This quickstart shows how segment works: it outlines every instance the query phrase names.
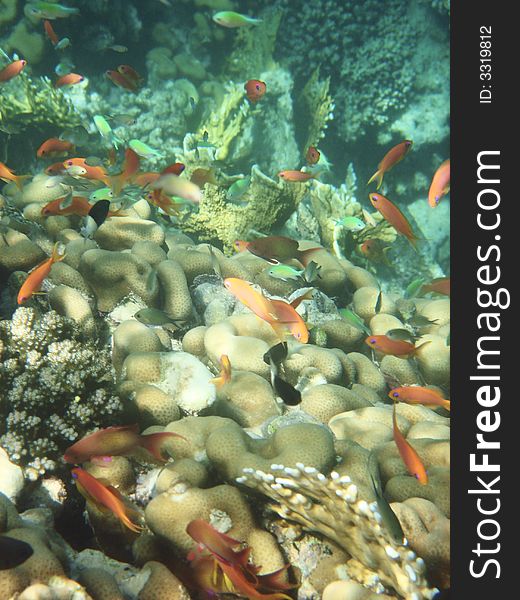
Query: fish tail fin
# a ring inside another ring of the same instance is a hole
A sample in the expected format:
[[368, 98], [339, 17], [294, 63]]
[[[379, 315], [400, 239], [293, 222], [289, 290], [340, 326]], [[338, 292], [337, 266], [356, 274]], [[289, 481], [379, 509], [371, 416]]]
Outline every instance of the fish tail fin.
[[61, 261], [65, 258], [66, 254], [67, 253], [60, 254], [59, 250], [60, 244], [59, 242], [56, 242], [53, 247], [52, 253], [51, 255], [52, 263], [60, 262]]
[[444, 400], [442, 404], [442, 407], [451, 412], [450, 408], [450, 404], [451, 404], [450, 400]]
[[367, 187], [371, 182], [375, 180], [377, 183], [376, 191], [377, 189], [378, 191], [381, 186], [383, 181], [383, 177], [384, 173], [380, 170], [378, 169], [367, 182]]
[[224, 381], [222, 376], [218, 376], [208, 380], [218, 389], [219, 389], [224, 386]]
[[306, 267], [312, 258], [313, 254], [317, 251], [322, 250], [324, 249], [321, 247], [316, 247], [301, 251], [297, 251], [297, 260], [305, 267]]
[[149, 452], [153, 457], [162, 462], [166, 460], [163, 455], [161, 447], [165, 440], [175, 437], [179, 437], [185, 440], [187, 439], [182, 435], [170, 432], [165, 432], [161, 433], [157, 433], [140, 436], [140, 446]]
[[415, 355], [419, 349], [431, 343], [432, 341], [433, 340], [428, 340], [422, 343], [413, 350], [413, 354]]
[[22, 175], [20, 176], [15, 176], [13, 179], [14, 182], [19, 191], [22, 191], [24, 186], [24, 185], [23, 181], [31, 177], [31, 175]]

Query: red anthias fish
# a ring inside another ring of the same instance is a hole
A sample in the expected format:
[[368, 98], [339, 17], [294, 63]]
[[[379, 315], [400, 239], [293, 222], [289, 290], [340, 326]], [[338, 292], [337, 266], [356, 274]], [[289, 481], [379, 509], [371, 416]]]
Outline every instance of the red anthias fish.
[[198, 544], [197, 548], [188, 554], [188, 559], [191, 563], [194, 583], [197, 587], [208, 594], [234, 594], [253, 600], [291, 600], [290, 596], [282, 592], [297, 587], [298, 583], [286, 583], [285, 578], [288, 565], [272, 573], [259, 575], [260, 567], [249, 561], [250, 548], [246, 546], [236, 550], [234, 549], [244, 545], [237, 540], [218, 531], [203, 519], [196, 519], [188, 524], [186, 531]]
[[383, 181], [383, 177], [385, 173], [402, 160], [412, 147], [413, 142], [409, 140], [404, 140], [404, 141], [396, 145], [387, 152], [378, 166], [378, 170], [374, 174], [369, 180], [367, 184], [368, 186], [373, 180], [377, 180], [377, 189], [379, 189]]
[[439, 167], [435, 173], [431, 183], [428, 195], [428, 200], [430, 207], [435, 208], [439, 203], [442, 197], [450, 191], [450, 159], [446, 159]]
[[415, 386], [403, 386], [394, 388], [388, 393], [388, 397], [395, 401], [402, 401], [409, 404], [419, 404], [427, 406], [441, 406], [450, 412], [450, 401], [442, 397], [441, 394], [434, 390], [425, 387], [413, 385]]
[[390, 224], [399, 233], [407, 238], [414, 248], [416, 248], [416, 243], [420, 238], [414, 233], [408, 220], [395, 204], [393, 204], [390, 200], [378, 193], [370, 193], [369, 197], [372, 204]]
[[95, 505], [99, 510], [104, 511], [108, 510], [114, 514], [124, 526], [136, 533], [140, 533], [144, 528], [140, 525], [136, 524], [130, 517], [132, 517], [136, 520], [140, 516], [137, 510], [129, 506], [127, 501], [120, 493], [117, 489], [110, 485], [106, 485], [83, 469], [81, 468], [74, 468], [71, 472], [73, 477], [76, 481], [77, 488], [87, 501]]
[[64, 86], [75, 85], [80, 83], [84, 81], [84, 76], [74, 73], [69, 73], [64, 75], [54, 82], [54, 88], [59, 88]]
[[125, 425], [105, 428], [86, 436], [68, 448], [64, 454], [64, 460], [69, 463], [79, 464], [95, 458], [127, 455], [139, 447], [146, 449], [156, 460], [165, 461], [161, 448], [162, 442], [173, 437], [184, 438], [178, 434], [166, 432], [143, 435], [138, 434], [138, 425]]
[[309, 147], [306, 153], [306, 160], [309, 165], [313, 165], [319, 162], [321, 154], [315, 146], [309, 146]]
[[0, 71], [0, 83], [9, 81], [21, 73], [21, 71], [26, 67], [27, 61], [20, 59], [12, 62], [5, 67]]
[[50, 273], [53, 264], [61, 261], [65, 258], [65, 254], [59, 254], [59, 243], [55, 243], [51, 256], [33, 269], [29, 274], [27, 278], [20, 288], [17, 298], [18, 305], [21, 305], [31, 298], [33, 294], [39, 292], [43, 283], [44, 279], [48, 277]]
[[119, 72], [114, 70], [106, 70], [105, 75], [116, 85], [124, 89], [134, 92], [138, 91], [139, 85], [135, 81], [128, 78]]
[[239, 240], [235, 241], [234, 246], [240, 252], [246, 249], [253, 254], [262, 258], [274, 264], [292, 259], [296, 259], [304, 265], [305, 265], [314, 252], [323, 248], [319, 247], [304, 250], [299, 250], [299, 244], [296, 240], [283, 236], [268, 236], [263, 238], [258, 238], [250, 242]]
[[410, 475], [416, 478], [422, 485], [426, 485], [428, 482], [428, 477], [423, 464], [419, 456], [413, 447], [406, 440], [398, 427], [396, 416], [396, 404], [394, 401], [393, 412], [393, 427], [394, 439], [402, 459], [405, 464]]
[[452, 278], [448, 277], [434, 279], [428, 283], [423, 284], [420, 289], [420, 295], [425, 294], [430, 292], [434, 292], [443, 295], [450, 296], [451, 286], [450, 282]]
[[261, 99], [264, 95], [266, 91], [266, 86], [265, 82], [258, 80], [250, 80], [245, 83], [244, 88], [246, 92], [246, 95], [249, 100], [254, 103]]
[[371, 335], [366, 338], [365, 342], [369, 347], [382, 353], [405, 358], [412, 356], [422, 347], [432, 342], [430, 340], [423, 343], [416, 347], [413, 343], [403, 340], [394, 340], [385, 335]]

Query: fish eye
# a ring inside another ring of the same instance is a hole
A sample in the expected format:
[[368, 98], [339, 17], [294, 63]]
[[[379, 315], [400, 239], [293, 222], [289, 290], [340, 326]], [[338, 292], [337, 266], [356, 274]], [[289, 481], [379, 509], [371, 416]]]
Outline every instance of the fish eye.
[[372, 339], [368, 341], [372, 344], [375, 344], [376, 342], [376, 340], [374, 339]]
[[397, 398], [399, 397], [399, 393], [395, 392], [393, 393], [393, 397]]

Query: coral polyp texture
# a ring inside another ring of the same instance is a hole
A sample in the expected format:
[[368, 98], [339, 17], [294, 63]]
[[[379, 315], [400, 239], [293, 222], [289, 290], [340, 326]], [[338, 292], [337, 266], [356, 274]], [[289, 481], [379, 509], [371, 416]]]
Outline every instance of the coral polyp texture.
[[[234, 0], [0, 2], [0, 339], [0, 599], [197, 600], [228, 598], [433, 600], [436, 591], [450, 588], [450, 516], [449, 53], [449, 6], [428, 0], [294, 2], [259, 0], [245, 8]], [[429, 190], [440, 169], [443, 181], [435, 208], [428, 204]]]

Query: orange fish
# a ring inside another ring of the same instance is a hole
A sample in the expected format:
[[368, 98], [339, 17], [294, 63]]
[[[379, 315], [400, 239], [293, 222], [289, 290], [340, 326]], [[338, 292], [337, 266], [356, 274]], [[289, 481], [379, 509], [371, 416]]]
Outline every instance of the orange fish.
[[237, 278], [225, 278], [224, 283], [225, 287], [241, 302], [260, 318], [270, 323], [277, 320], [275, 310], [270, 300], [260, 293], [253, 289], [252, 284]]
[[63, 140], [56, 138], [51, 138], [42, 143], [42, 144], [37, 151], [37, 157], [41, 158], [48, 157], [53, 157], [58, 156], [65, 155], [70, 152], [74, 151], [75, 147], [73, 143]]
[[[288, 333], [297, 339], [300, 343], [307, 343], [309, 338], [309, 333], [305, 322], [297, 312], [293, 303], [289, 303], [282, 300], [274, 299], [269, 299], [274, 308], [277, 321], [269, 323], [283, 342], [287, 333]], [[295, 299], [296, 305], [299, 305], [304, 298], [303, 297]]]
[[295, 170], [285, 170], [278, 173], [278, 176], [286, 181], [291, 182], [305, 182], [311, 179], [315, 179], [318, 177], [312, 173]]
[[257, 80], [250, 80], [245, 83], [244, 88], [245, 89], [247, 98], [253, 103], [254, 103], [261, 99], [266, 91], [266, 85], [263, 81]]
[[48, 175], [54, 176], [63, 174], [65, 170], [63, 164], [63, 162], [56, 162], [58, 163], [54, 163], [46, 168], [44, 172]]
[[54, 82], [54, 88], [60, 88], [64, 86], [75, 85], [80, 83], [84, 81], [84, 76], [74, 73], [69, 73], [64, 75]]
[[219, 376], [211, 379], [210, 382], [212, 383], [219, 389], [231, 381], [231, 364], [227, 355], [223, 354], [220, 358], [221, 370]]
[[299, 250], [299, 244], [297, 241], [285, 236], [268, 236], [248, 242], [241, 240], [235, 240], [234, 247], [240, 252], [246, 249], [253, 254], [273, 263], [283, 262], [294, 258], [305, 265], [314, 252], [323, 249], [319, 247], [311, 248], [303, 251]]
[[390, 200], [378, 193], [370, 193], [369, 197], [372, 204], [390, 224], [399, 233], [407, 238], [414, 248], [416, 248], [416, 243], [420, 238], [415, 235], [410, 224], [404, 215]]
[[442, 278], [438, 278], [434, 279], [429, 283], [421, 285], [420, 291], [421, 295], [426, 293], [433, 292], [444, 295], [450, 296], [450, 277], [446, 277]]
[[61, 205], [66, 197], [61, 197], [54, 200], [45, 205], [41, 210], [41, 216], [52, 216], [59, 215], [63, 216], [68, 215], [72, 215], [87, 216], [92, 206], [84, 196], [73, 196], [70, 205], [62, 208]]
[[295, 588], [298, 584], [286, 583], [285, 578], [287, 565], [272, 573], [259, 575], [261, 568], [249, 560], [251, 549], [247, 546], [243, 548], [241, 542], [229, 536], [218, 531], [208, 523], [199, 518], [188, 524], [186, 531], [198, 544], [197, 548], [189, 553], [187, 557], [192, 563], [193, 577], [197, 586], [208, 595], [223, 594], [233, 594], [253, 600], [292, 600], [289, 596], [280, 591]]
[[151, 204], [157, 207], [170, 216], [177, 216], [181, 213], [180, 209], [188, 202], [181, 199], [175, 200], [163, 192], [159, 189], [156, 189], [146, 194], [144, 198]]
[[165, 460], [161, 450], [162, 443], [169, 438], [178, 437], [186, 439], [178, 434], [166, 432], [140, 435], [138, 425], [126, 425], [124, 426], [115, 426], [102, 429], [84, 437], [66, 450], [64, 454], [64, 460], [69, 463], [78, 464], [100, 457], [124, 456], [133, 452], [136, 448], [141, 447], [148, 451], [156, 460], [164, 462]]
[[377, 189], [379, 189], [382, 183], [384, 174], [390, 170], [395, 165], [402, 160], [411, 148], [413, 144], [413, 142], [409, 140], [405, 140], [392, 148], [387, 152], [378, 166], [378, 170], [374, 174], [369, 180], [367, 184], [368, 186], [373, 180], [377, 180]]
[[125, 527], [136, 533], [140, 533], [144, 528], [132, 521], [130, 517], [134, 518], [138, 518], [139, 514], [137, 510], [128, 506], [126, 501], [117, 489], [109, 485], [105, 485], [82, 468], [75, 468], [71, 471], [73, 479], [75, 479], [78, 490], [84, 497], [88, 501], [95, 505], [98, 509], [104, 512], [106, 508], [115, 515]]
[[23, 180], [31, 176], [27, 175], [19, 176], [15, 175], [13, 171], [7, 167], [4, 163], [0, 162], [0, 180], [7, 182], [14, 182], [18, 189], [22, 191], [23, 185]]
[[51, 42], [54, 46], [58, 43], [59, 39], [53, 28], [51, 23], [47, 20], [44, 20], [43, 23], [45, 32], [47, 36]]
[[419, 404], [429, 406], [440, 406], [450, 411], [450, 400], [445, 399], [437, 392], [431, 389], [419, 386], [403, 386], [394, 388], [388, 393], [388, 397], [395, 401], [402, 401], [409, 404]]
[[393, 412], [393, 428], [394, 440], [398, 448], [400, 455], [408, 470], [409, 474], [415, 477], [422, 485], [426, 485], [428, 482], [428, 477], [423, 464], [417, 453], [414, 449], [406, 440], [398, 428], [396, 416], [396, 404], [394, 401]]
[[103, 167], [87, 165], [85, 158], [70, 158], [62, 163], [63, 167], [66, 171], [72, 172], [73, 175], [77, 175], [89, 179], [102, 181], [105, 185], [110, 186], [110, 179], [107, 173]]
[[138, 86], [143, 79], [139, 73], [135, 69], [129, 65], [121, 65], [117, 67], [117, 72], [127, 79], [129, 81], [133, 83]]
[[162, 171], [161, 171], [160, 175], [171, 174], [179, 175], [185, 170], [185, 166], [183, 163], [177, 162], [167, 167]]
[[140, 157], [130, 148], [125, 149], [125, 157], [122, 171], [119, 175], [112, 177], [112, 189], [115, 195], [118, 195], [121, 190], [124, 186], [138, 171], [140, 164]]
[[138, 85], [133, 81], [129, 79], [117, 71], [111, 70], [106, 70], [105, 74], [115, 85], [124, 89], [134, 92], [138, 91]]
[[313, 165], [319, 162], [320, 157], [321, 155], [317, 148], [314, 146], [309, 146], [309, 147], [306, 153], [306, 160], [308, 164], [309, 165]]
[[55, 243], [51, 256], [51, 257], [47, 259], [31, 270], [27, 278], [20, 288], [17, 299], [18, 305], [21, 305], [31, 298], [33, 294], [39, 291], [44, 280], [49, 275], [51, 268], [54, 263], [62, 261], [65, 257], [65, 254], [59, 254], [58, 249], [59, 244]]
[[217, 181], [215, 177], [214, 169], [197, 168], [191, 173], [190, 181], [198, 186], [198, 187], [203, 188], [206, 183], [209, 183], [213, 185], [217, 185]]
[[425, 342], [416, 347], [413, 343], [403, 340], [394, 340], [385, 335], [372, 335], [365, 338], [365, 343], [371, 348], [385, 354], [406, 358], [412, 356], [423, 346], [430, 343], [430, 341]]
[[20, 59], [12, 62], [0, 71], [0, 82], [6, 82], [10, 80], [19, 75], [26, 65], [27, 61]]
[[238, 253], [243, 252], [247, 250], [250, 242], [242, 240], [236, 240], [233, 244], [233, 246]]
[[160, 177], [161, 177], [161, 173], [153, 172], [142, 172], [135, 176], [133, 182], [139, 187], [145, 188], [147, 186], [153, 183]]
[[375, 238], [364, 241], [359, 247], [359, 252], [368, 260], [375, 263], [383, 263], [391, 267], [392, 265], [385, 253], [392, 247], [386, 245], [382, 240]]
[[448, 193], [450, 189], [450, 159], [448, 159], [439, 166], [434, 175], [429, 189], [428, 200], [430, 207], [434, 208], [439, 204], [441, 197]]

